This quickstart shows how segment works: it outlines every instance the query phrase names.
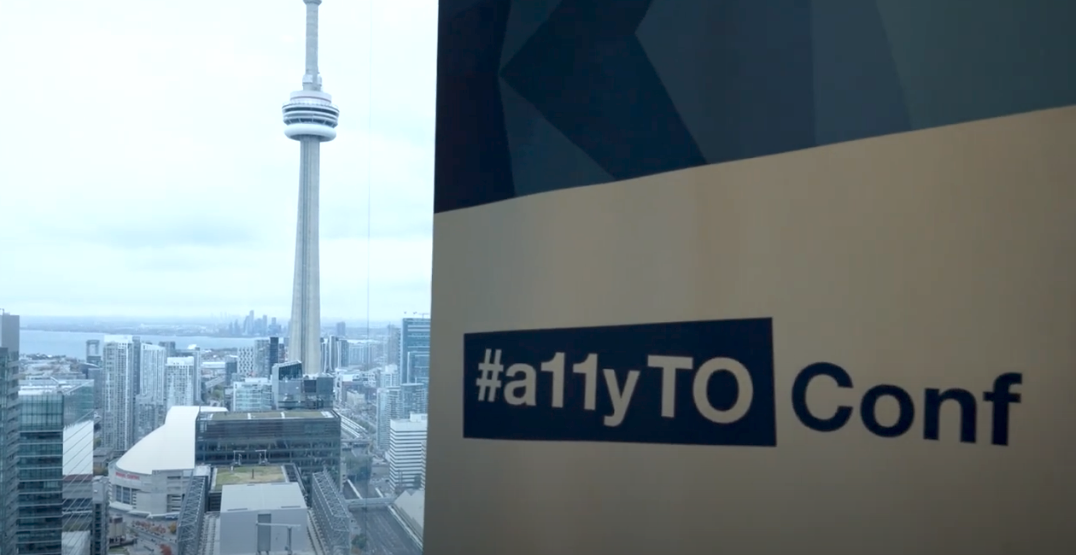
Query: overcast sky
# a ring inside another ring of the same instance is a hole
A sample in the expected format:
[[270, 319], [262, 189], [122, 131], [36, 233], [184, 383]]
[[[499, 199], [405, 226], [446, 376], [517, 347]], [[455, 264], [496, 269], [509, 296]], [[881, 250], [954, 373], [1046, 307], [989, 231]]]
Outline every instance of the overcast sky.
[[[301, 0], [52, 0], [0, 3], [0, 103], [4, 108], [0, 129], [0, 307], [24, 315], [193, 316], [257, 312], [287, 318], [290, 306], [300, 146], [284, 137], [279, 108], [300, 85], [303, 72], [304, 8]], [[325, 0], [321, 6], [320, 65], [324, 86], [342, 110], [338, 139], [322, 147], [321, 230], [322, 314], [327, 318], [365, 319], [369, 272], [371, 319], [397, 319], [405, 312], [428, 312], [431, 251], [437, 0], [380, 1]], [[371, 209], [372, 242], [367, 242], [367, 206]]]

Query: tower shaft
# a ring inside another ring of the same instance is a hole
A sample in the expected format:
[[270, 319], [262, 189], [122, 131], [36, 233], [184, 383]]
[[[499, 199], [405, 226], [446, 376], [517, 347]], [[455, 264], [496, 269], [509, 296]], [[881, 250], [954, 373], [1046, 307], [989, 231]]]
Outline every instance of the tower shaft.
[[302, 361], [304, 374], [313, 374], [321, 372], [320, 311], [319, 195], [320, 182], [320, 142], [317, 137], [300, 139], [300, 179], [292, 301], [291, 324], [289, 328], [289, 359]]

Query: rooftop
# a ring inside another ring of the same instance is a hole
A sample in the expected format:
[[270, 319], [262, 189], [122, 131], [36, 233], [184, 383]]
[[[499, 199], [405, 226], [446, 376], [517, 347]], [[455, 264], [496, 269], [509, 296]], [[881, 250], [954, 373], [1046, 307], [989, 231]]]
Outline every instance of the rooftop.
[[427, 414], [411, 414], [408, 419], [404, 419], [390, 420], [390, 430], [397, 430], [402, 432], [407, 431], [426, 431], [428, 424]]
[[168, 411], [165, 423], [139, 441], [116, 462], [116, 469], [121, 471], [147, 475], [159, 470], [176, 470], [193, 469], [195, 465], [195, 424], [200, 414], [221, 414], [227, 410], [221, 407], [175, 406]]
[[219, 412], [204, 414], [198, 417], [205, 420], [255, 420], [278, 419], [333, 419], [337, 416], [330, 410], [290, 410], [286, 411], [269, 411], [247, 412]]
[[261, 511], [279, 509], [285, 509], [306, 508], [306, 504], [298, 483], [286, 482], [284, 483], [267, 483], [255, 484], [227, 485], [222, 488], [222, 494], [220, 512], [224, 513], [232, 511]]
[[254, 484], [277, 483], [283, 483], [288, 481], [283, 468], [279, 466], [263, 465], [249, 465], [234, 467], [217, 467], [213, 482], [213, 491], [221, 491], [224, 486]]

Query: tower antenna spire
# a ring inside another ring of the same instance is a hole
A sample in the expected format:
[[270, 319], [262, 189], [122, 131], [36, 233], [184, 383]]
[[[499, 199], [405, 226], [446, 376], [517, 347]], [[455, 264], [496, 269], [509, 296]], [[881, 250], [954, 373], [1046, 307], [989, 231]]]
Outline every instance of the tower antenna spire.
[[303, 80], [303, 90], [321, 91], [321, 78], [318, 68], [318, 45], [319, 7], [322, 0], [303, 0], [306, 8], [305, 74]]

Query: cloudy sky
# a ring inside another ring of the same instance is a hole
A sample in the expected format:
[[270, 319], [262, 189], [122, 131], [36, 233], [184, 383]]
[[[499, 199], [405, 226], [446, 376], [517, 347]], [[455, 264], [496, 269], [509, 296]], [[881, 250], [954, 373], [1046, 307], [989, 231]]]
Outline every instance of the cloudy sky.
[[[303, 76], [304, 7], [300, 0], [109, 0], [0, 3], [0, 70], [5, 78], [0, 98], [5, 109], [0, 131], [0, 307], [26, 315], [149, 316], [195, 316], [245, 313], [249, 309], [287, 318], [290, 303], [298, 179], [299, 144], [284, 138], [279, 108]], [[322, 314], [327, 318], [365, 319], [369, 275], [371, 319], [397, 319], [405, 312], [428, 312], [431, 251], [437, 0], [394, 2], [327, 0], [321, 6], [321, 69], [325, 89], [343, 110], [338, 139], [322, 148]]]

